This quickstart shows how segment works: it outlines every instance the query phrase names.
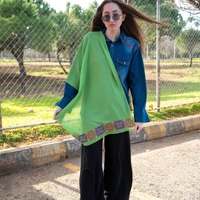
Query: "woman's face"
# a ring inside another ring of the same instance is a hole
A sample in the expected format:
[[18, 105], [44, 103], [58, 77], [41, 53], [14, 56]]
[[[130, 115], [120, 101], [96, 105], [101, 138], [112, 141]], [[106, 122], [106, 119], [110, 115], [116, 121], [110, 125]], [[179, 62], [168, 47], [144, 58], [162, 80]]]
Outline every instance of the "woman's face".
[[125, 14], [123, 14], [119, 7], [116, 3], [111, 3], [113, 2], [109, 3], [108, 3], [104, 5], [102, 15], [102, 20], [105, 25], [107, 29], [108, 30], [112, 31], [116, 31], [119, 30], [121, 25], [125, 18]]

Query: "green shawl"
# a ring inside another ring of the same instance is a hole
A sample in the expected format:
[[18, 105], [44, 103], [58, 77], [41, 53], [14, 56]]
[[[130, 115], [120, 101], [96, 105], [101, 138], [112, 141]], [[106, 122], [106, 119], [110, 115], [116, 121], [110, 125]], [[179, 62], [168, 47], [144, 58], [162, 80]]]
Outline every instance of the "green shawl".
[[129, 130], [129, 128], [133, 127], [133, 121], [130, 110], [123, 88], [112, 60], [109, 53], [105, 38], [102, 32], [90, 32], [84, 36], [75, 57], [71, 68], [66, 80], [66, 82], [78, 90], [78, 93], [72, 101], [56, 116], [60, 123], [69, 133], [86, 146], [92, 144], [109, 134], [114, 134]]

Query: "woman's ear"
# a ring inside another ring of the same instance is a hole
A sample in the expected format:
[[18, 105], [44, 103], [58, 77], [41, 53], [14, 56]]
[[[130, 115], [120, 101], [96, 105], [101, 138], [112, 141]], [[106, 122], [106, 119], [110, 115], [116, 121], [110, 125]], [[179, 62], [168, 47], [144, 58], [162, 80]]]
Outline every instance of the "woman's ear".
[[126, 14], [124, 12], [122, 21], [124, 21], [126, 17]]

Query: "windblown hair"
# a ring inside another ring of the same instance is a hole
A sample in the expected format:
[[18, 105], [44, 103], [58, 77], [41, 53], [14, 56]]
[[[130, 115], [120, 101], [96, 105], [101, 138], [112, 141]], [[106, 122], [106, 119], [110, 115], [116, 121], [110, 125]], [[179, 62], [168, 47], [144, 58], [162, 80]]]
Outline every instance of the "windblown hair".
[[102, 21], [102, 15], [103, 9], [105, 4], [110, 3], [116, 3], [119, 7], [124, 15], [125, 13], [126, 15], [126, 17], [121, 26], [121, 28], [126, 34], [128, 36], [132, 37], [138, 41], [140, 45], [142, 51], [144, 54], [144, 44], [143, 33], [141, 29], [136, 20], [141, 20], [149, 23], [152, 24], [167, 25], [159, 21], [157, 21], [153, 19], [148, 16], [137, 10], [131, 6], [125, 3], [121, 0], [104, 0], [98, 8], [93, 18], [90, 30], [93, 31], [100, 31], [106, 27]]

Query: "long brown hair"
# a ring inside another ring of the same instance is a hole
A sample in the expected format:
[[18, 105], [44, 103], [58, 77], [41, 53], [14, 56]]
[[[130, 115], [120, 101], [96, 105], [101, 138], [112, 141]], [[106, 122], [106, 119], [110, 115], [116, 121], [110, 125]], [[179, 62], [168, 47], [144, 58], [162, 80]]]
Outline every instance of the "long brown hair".
[[141, 47], [143, 54], [144, 52], [144, 44], [143, 33], [141, 29], [136, 20], [140, 20], [153, 24], [167, 25], [159, 21], [157, 21], [153, 19], [148, 16], [137, 10], [131, 6], [125, 3], [121, 0], [104, 0], [97, 9], [97, 10], [93, 18], [90, 30], [93, 31], [100, 31], [106, 27], [102, 21], [102, 15], [103, 9], [105, 4], [110, 3], [116, 3], [119, 7], [121, 9], [122, 13], [126, 14], [126, 17], [121, 26], [122, 30], [123, 29], [127, 36], [128, 36], [132, 37], [138, 41]]

